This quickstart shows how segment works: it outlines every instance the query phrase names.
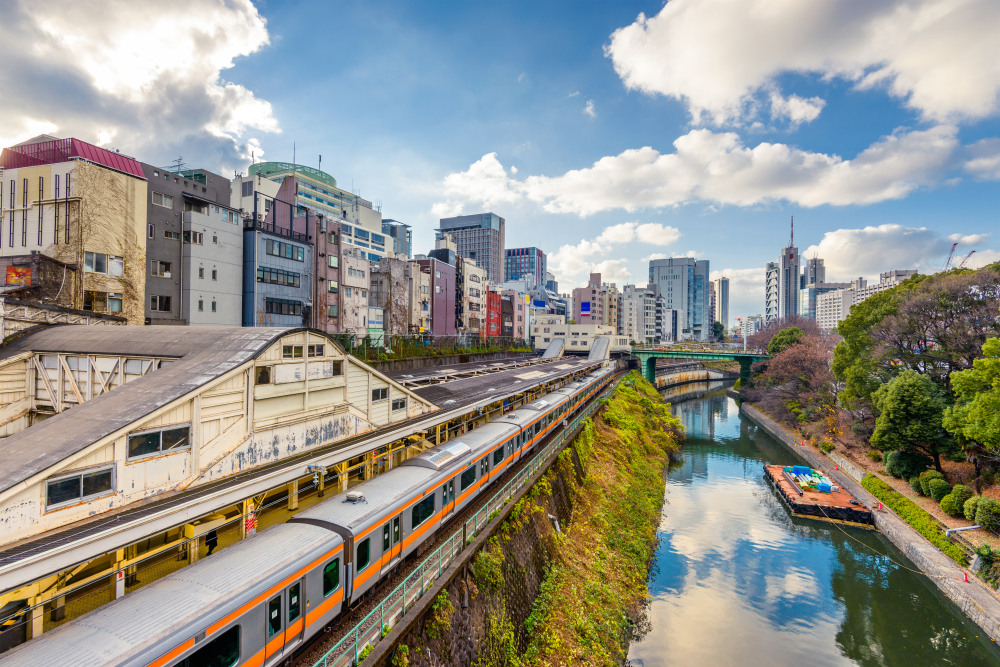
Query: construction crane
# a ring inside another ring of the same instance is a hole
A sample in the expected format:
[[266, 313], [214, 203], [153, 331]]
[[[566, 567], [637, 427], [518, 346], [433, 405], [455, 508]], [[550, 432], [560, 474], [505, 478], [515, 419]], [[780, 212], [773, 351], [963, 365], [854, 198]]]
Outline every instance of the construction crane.
[[976, 251], [977, 250], [973, 250], [970, 252], [962, 259], [957, 268], [963, 268], [971, 257]]
[[944, 267], [944, 271], [948, 271], [951, 266], [955, 250], [958, 244], [956, 241], [952, 246], [947, 259], [946, 263]]

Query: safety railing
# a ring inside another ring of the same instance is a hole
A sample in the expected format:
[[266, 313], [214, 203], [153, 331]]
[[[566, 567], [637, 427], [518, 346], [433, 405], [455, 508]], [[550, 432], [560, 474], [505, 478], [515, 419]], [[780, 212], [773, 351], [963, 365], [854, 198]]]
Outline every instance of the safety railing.
[[[474, 539], [479, 533], [535, 474], [565, 445], [579, 426], [599, 408], [600, 402], [595, 400], [578, 415], [522, 469], [510, 480], [477, 512], [471, 517], [381, 601], [382, 602], [313, 665], [313, 667], [351, 667], [364, 659], [372, 649], [406, 614]], [[613, 391], [622, 382], [620, 377], [605, 394]]]

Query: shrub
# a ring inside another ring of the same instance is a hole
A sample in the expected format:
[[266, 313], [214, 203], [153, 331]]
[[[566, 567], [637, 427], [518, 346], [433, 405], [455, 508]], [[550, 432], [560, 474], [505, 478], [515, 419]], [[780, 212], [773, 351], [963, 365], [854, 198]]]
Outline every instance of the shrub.
[[965, 502], [963, 508], [964, 515], [967, 520], [974, 521], [976, 517], [977, 510], [980, 497], [974, 495]]
[[943, 497], [951, 492], [951, 486], [943, 479], [933, 479], [928, 483], [929, 495], [935, 502], [940, 502]]
[[922, 489], [919, 476], [914, 476], [909, 479], [909, 483], [912, 490], [919, 495], [923, 495]]
[[504, 561], [504, 556], [495, 537], [490, 540], [494, 547], [493, 551], [483, 549], [476, 557], [472, 567], [473, 575], [480, 584], [493, 589], [500, 589], [504, 583], [502, 568]]
[[[874, 430], [874, 426], [863, 422], [854, 422], [851, 427], [851, 431], [859, 441], [866, 443], [868, 442]], [[878, 452], [879, 456], [879, 460], [881, 460], [881, 452]]]
[[407, 644], [399, 644], [396, 649], [392, 662], [392, 667], [408, 667], [409, 661], [408, 657], [410, 650]]
[[451, 602], [447, 591], [442, 591], [435, 599], [431, 608], [432, 612], [426, 626], [426, 633], [429, 638], [434, 639], [441, 639], [447, 629], [451, 627], [452, 619], [454, 612], [454, 608]]
[[873, 474], [867, 473], [862, 480], [862, 485], [871, 493], [943, 552], [961, 565], [966, 565], [966, 558], [965, 551], [958, 545], [946, 539], [935, 519], [928, 513]]
[[875, 450], [871, 450], [866, 452], [865, 456], [870, 460], [874, 462], [883, 462], [883, 455], [881, 451]]
[[819, 443], [819, 448], [822, 452], [827, 453], [831, 452], [835, 449], [835, 445], [827, 440], [824, 440]]
[[373, 650], [373, 645], [372, 647], [370, 644], [365, 646], [358, 656], [358, 662], [359, 664], [365, 660], [370, 654]]
[[956, 514], [960, 515], [963, 511], [964, 505], [968, 499], [969, 499], [975, 494], [969, 487], [961, 484], [956, 484], [953, 488], [951, 493], [954, 497], [957, 508]]
[[980, 526], [988, 530], [995, 530], [1000, 529], [1000, 504], [991, 498], [981, 497], [980, 498], [976, 512], [975, 522]]
[[734, 390], [740, 390], [741, 386], [741, 378], [737, 379], [734, 385]]
[[908, 479], [923, 472], [930, 465], [930, 459], [926, 457], [896, 450], [892, 450], [884, 453], [883, 458], [883, 462], [888, 473], [893, 476], [899, 478]]
[[960, 514], [960, 507], [957, 503], [953, 494], [949, 493], [942, 498], [940, 502], [940, 507], [947, 515], [956, 515]]
[[930, 496], [930, 482], [935, 479], [944, 479], [943, 475], [935, 470], [929, 470], [921, 473], [919, 476], [922, 495]]

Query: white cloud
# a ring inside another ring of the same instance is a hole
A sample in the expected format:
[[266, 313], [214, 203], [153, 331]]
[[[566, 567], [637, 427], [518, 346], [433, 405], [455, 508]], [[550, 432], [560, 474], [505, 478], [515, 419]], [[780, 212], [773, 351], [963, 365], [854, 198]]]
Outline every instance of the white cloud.
[[516, 167], [512, 165], [510, 168], [510, 173], [516, 175], [518, 171]]
[[805, 122], [810, 122], [816, 119], [826, 104], [825, 100], [818, 97], [806, 99], [793, 94], [786, 98], [775, 90], [771, 92], [770, 99], [773, 119], [779, 120], [784, 118], [789, 120], [793, 127]]
[[526, 73], [525, 72], [521, 72], [523, 73], [520, 73], [517, 79], [518, 82], [520, 82], [526, 77]]
[[964, 235], [956, 233], [948, 236], [948, 240], [963, 246], [970, 246], [983, 243], [991, 234], [978, 234]]
[[235, 59], [258, 51], [270, 43], [266, 23], [249, 0], [184, 0], [154, 4], [118, 0], [90, 3], [62, 0], [47, 2], [43, 10], [26, 0], [6, 3], [0, 28], [0, 89], [17, 92], [17, 104], [0, 105], [0, 141], [7, 146], [42, 131], [102, 143], [153, 160], [141, 153], [172, 149], [185, 141], [197, 155], [185, 154], [185, 158], [211, 159], [215, 168], [242, 166], [248, 131], [280, 132], [270, 104], [241, 85], [222, 79], [222, 71], [233, 67]]
[[730, 327], [736, 325], [736, 318], [744, 318], [748, 315], [763, 314], [763, 310], [765, 294], [765, 272], [762, 267], [739, 269], [727, 268], [721, 271], [716, 270], [710, 273], [710, 279], [715, 280], [721, 277], [727, 277], [730, 282], [729, 292], [730, 296], [730, 322], [725, 324]]
[[843, 229], [827, 232], [819, 244], [810, 246], [802, 254], [807, 257], [817, 256], [825, 260], [826, 276], [829, 282], [846, 282], [858, 277], [873, 278], [881, 272], [893, 269], [917, 269], [923, 272], [933, 272], [941, 270], [953, 242], [926, 228], [914, 228], [896, 224], [886, 224], [875, 227], [871, 226], [860, 229]]
[[[614, 32], [605, 51], [627, 88], [683, 100], [696, 123], [714, 122], [718, 124], [754, 118], [765, 92], [776, 89], [776, 80], [783, 74], [817, 75], [826, 79], [839, 78], [852, 82], [860, 89], [882, 87], [928, 121], [953, 123], [996, 115], [1000, 105], [1000, 4], [993, 0], [896, 0], [858, 3], [835, 0], [672, 0], [653, 18], [640, 14], [635, 22]], [[802, 108], [803, 120], [819, 112], [815, 102], [809, 99], [810, 109]]]
[[661, 259], [665, 259], [669, 257], [669, 255], [662, 253], [653, 253], [649, 255], [640, 259], [641, 262], [646, 263], [650, 261]]
[[965, 171], [982, 180], [1000, 180], [1000, 139], [994, 138], [981, 140], [967, 147], [966, 152], [969, 159], [964, 164]]
[[567, 96], [569, 98], [571, 98], [576, 97], [580, 95], [580, 93], [579, 91], [575, 91]]
[[485, 156], [465, 171], [446, 176], [439, 190], [450, 199], [443, 206], [461, 206], [460, 201], [489, 205], [528, 199], [552, 213], [574, 213], [583, 217], [603, 211], [669, 207], [700, 201], [743, 206], [785, 200], [804, 206], [864, 204], [902, 198], [918, 187], [938, 183], [951, 163], [959, 146], [955, 127], [943, 125], [920, 131], [898, 131], [877, 141], [851, 160], [835, 155], [809, 152], [781, 143], [762, 143], [751, 149], [745, 146], [736, 133], [716, 133], [706, 129], [695, 129], [675, 140], [673, 153], [662, 154], [651, 147], [627, 150], [616, 156], [603, 157], [588, 168], [572, 170], [560, 176], [530, 176], [523, 180], [509, 179], [494, 152]]
[[[601, 274], [618, 275], [627, 274], [626, 259], [596, 261], [597, 257], [605, 256], [611, 252], [612, 246], [637, 243], [651, 245], [669, 245], [675, 242], [681, 237], [681, 233], [675, 228], [657, 223], [649, 223], [641, 224], [637, 221], [615, 224], [605, 228], [602, 233], [592, 240], [583, 239], [575, 245], [565, 244], [549, 256], [547, 265], [561, 283], [572, 284], [584, 280], [590, 271], [599, 271], [593, 267], [605, 266], [607, 270], [600, 270]], [[661, 258], [667, 256], [658, 253], [650, 258]], [[605, 281], [612, 282], [610, 278], [604, 277]], [[647, 262], [649, 258], [644, 258], [642, 262]]]
[[583, 108], [583, 113], [587, 115], [592, 118], [596, 117], [596, 112], [594, 106], [593, 100], [588, 100], [584, 109]]
[[966, 264], [966, 267], [971, 268], [980, 268], [989, 264], [1000, 262], [1000, 252], [988, 249], [986, 250], [978, 251], [970, 258]]

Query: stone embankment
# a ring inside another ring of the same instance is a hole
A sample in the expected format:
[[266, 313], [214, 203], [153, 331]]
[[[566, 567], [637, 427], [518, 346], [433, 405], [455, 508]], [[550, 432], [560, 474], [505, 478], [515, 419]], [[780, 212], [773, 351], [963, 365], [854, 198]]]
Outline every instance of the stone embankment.
[[664, 487], [663, 471], [677, 451], [681, 428], [652, 386], [634, 373], [616, 391], [600, 415], [590, 422], [528, 493], [518, 501], [490, 535], [481, 535], [478, 553], [435, 592], [434, 601], [382, 657], [382, 664], [398, 667], [579, 665], [618, 664], [623, 662], [633, 623], [647, 596], [646, 579], [656, 539]]
[[[884, 508], [874, 512], [877, 528], [901, 551], [951, 600], [994, 641], [1000, 643], [1000, 599], [970, 575], [968, 584], [964, 579], [965, 571], [890, 510]], [[874, 509], [880, 502], [859, 484], [864, 472], [835, 452], [830, 459], [803, 441], [797, 434], [781, 425], [750, 404], [743, 403], [740, 409], [743, 414], [774, 438], [807, 461], [812, 467], [824, 470], [867, 507]]]

